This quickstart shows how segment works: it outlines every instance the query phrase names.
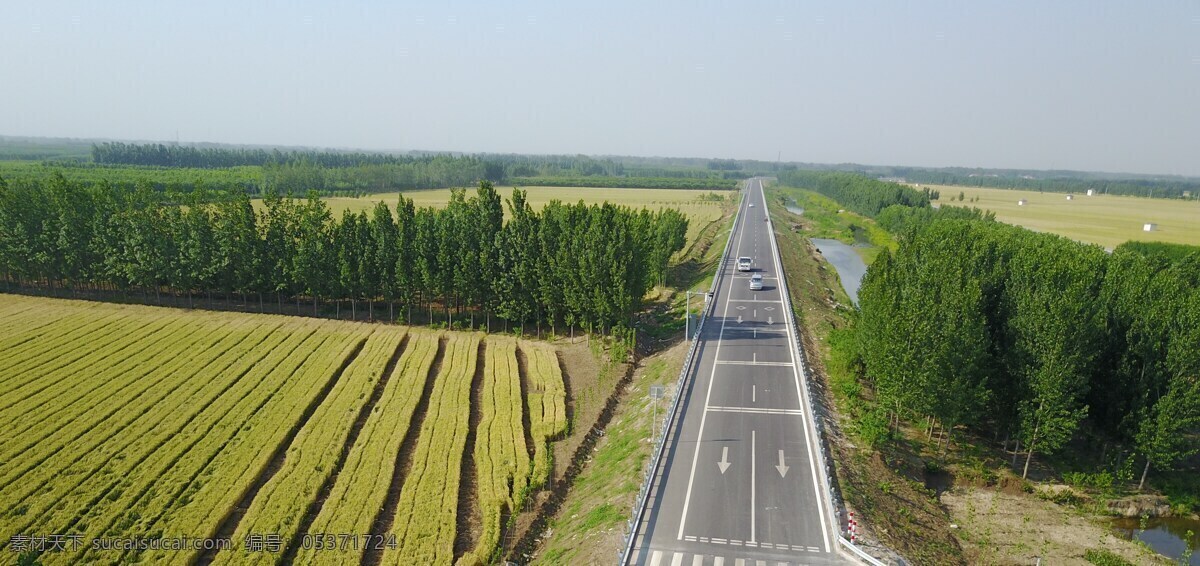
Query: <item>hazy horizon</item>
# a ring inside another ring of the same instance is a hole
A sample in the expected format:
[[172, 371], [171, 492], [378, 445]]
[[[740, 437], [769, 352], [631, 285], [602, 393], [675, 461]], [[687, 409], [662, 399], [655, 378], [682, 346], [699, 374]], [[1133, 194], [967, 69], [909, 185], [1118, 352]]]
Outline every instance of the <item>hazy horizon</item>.
[[841, 6], [756, 2], [738, 6], [612, 3], [577, 6], [515, 2], [500, 7], [469, 2], [399, 6], [369, 2], [331, 6], [316, 2], [244, 6], [229, 1], [186, 7], [130, 2], [0, 6], [0, 70], [9, 87], [0, 91], [0, 135], [119, 139], [408, 151], [728, 158], [794, 162], [1090, 171], [1197, 176], [1200, 168], [1200, 2], [1177, 1], [1143, 5], [1080, 2], [965, 5], [943, 2]]

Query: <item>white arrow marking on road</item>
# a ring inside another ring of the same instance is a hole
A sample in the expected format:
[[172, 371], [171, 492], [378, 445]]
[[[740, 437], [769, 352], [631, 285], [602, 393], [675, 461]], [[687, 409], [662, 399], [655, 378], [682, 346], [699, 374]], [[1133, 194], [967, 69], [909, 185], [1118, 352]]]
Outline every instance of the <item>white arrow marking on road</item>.
[[728, 460], [728, 447], [723, 447], [722, 452], [722, 460], [718, 464], [721, 473], [724, 474], [731, 464]]
[[770, 325], [771, 324], [773, 324], [773, 319], [772, 317], [768, 317], [768, 321], [766, 322]]
[[742, 316], [739, 315], [737, 321], [739, 324], [743, 323], [743, 319]]
[[778, 450], [779, 463], [776, 468], [782, 476], [780, 477], [785, 477], [789, 467], [785, 465], [784, 450]]

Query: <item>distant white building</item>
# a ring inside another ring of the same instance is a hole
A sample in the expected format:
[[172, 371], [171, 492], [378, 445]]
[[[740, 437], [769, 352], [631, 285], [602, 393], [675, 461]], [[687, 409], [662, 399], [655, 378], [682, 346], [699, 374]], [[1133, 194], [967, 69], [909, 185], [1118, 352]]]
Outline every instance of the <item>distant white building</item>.
[[1017, 204], [1020, 206], [1024, 206], [1028, 203], [1027, 199], [1020, 199]]
[[1145, 223], [1143, 227], [1144, 232], [1149, 232], [1153, 231], [1157, 229], [1157, 225], [1154, 223]]
[[1094, 189], [1087, 189], [1086, 194], [1088, 196], [1094, 196], [1095, 192]]

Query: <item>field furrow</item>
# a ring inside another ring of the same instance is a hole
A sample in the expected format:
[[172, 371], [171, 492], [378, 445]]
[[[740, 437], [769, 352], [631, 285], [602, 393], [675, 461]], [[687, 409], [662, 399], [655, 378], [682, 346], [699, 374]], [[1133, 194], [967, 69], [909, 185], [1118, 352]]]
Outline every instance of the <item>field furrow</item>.
[[[336, 470], [337, 460], [363, 407], [383, 377], [389, 361], [396, 353], [404, 334], [403, 329], [381, 328], [372, 333], [362, 350], [345, 370], [327, 397], [304, 424], [286, 451], [286, 456], [281, 468], [265, 483], [256, 495], [233, 535], [234, 544], [243, 549], [247, 533], [269, 533], [279, 535], [285, 543], [292, 540], [299, 525], [298, 518], [302, 517], [318, 496], [320, 488]], [[277, 557], [268, 553], [248, 553], [236, 551], [216, 554], [216, 562], [239, 564], [272, 563]]]
[[[230, 392], [204, 411], [197, 420], [167, 440], [138, 465], [136, 473], [118, 480], [101, 499], [93, 501], [74, 500], [71, 507], [55, 510], [55, 516], [41, 521], [46, 525], [60, 525], [55, 532], [71, 532], [90, 538], [102, 535], [144, 533], [145, 522], [152, 522], [242, 430], [248, 421], [279, 395], [291, 394], [301, 385], [292, 379], [307, 360], [327, 353], [333, 342], [329, 333], [320, 332], [316, 324], [295, 328], [289, 337], [249, 371]], [[97, 555], [114, 561], [121, 553], [108, 552]]]
[[[394, 471], [393, 467], [423, 391], [425, 382], [438, 350], [439, 334], [411, 331], [406, 349], [389, 377], [381, 397], [364, 424], [358, 439], [347, 458], [318, 514], [304, 535], [308, 535], [308, 544], [301, 545], [294, 560], [295, 564], [360, 564], [363, 552], [361, 536], [369, 532], [378, 509], [383, 506]], [[358, 538], [350, 539], [338, 535], [350, 535]]]
[[[216, 535], [221, 524], [232, 515], [241, 501], [255, 487], [255, 482], [266, 470], [279, 446], [301, 425], [304, 418], [323, 394], [327, 394], [331, 385], [330, 380], [362, 347], [370, 331], [368, 325], [347, 325], [335, 331], [335, 342], [340, 348], [331, 355], [327, 352], [303, 365], [299, 374], [293, 378], [304, 388], [299, 392], [273, 397], [274, 402], [252, 417], [239, 432], [185, 488], [155, 522], [132, 532], [161, 532], [168, 536], [186, 536], [209, 537]], [[185, 554], [160, 551], [146, 552], [142, 558], [153, 563], [196, 559], [198, 553]]]
[[[8, 490], [0, 495], [0, 506], [7, 508], [22, 507], [24, 520], [0, 527], [0, 541], [17, 532], [52, 532], [35, 529], [54, 526], [39, 523], [40, 517], [50, 509], [64, 506], [63, 499], [68, 496], [74, 501], [91, 501], [104, 494], [115, 481], [133, 472], [139, 462], [193, 420], [195, 416], [236, 383], [252, 365], [281, 341], [284, 334], [272, 332], [278, 327], [278, 323], [233, 330], [231, 335], [236, 341], [215, 361], [179, 370], [187, 378], [184, 384], [169, 398], [155, 405], [126, 427], [122, 433], [112, 435], [99, 444], [81, 452], [63, 449], [58, 456], [69, 463], [65, 468], [42, 466], [23, 476], [17, 486], [20, 490]], [[252, 351], [262, 348], [262, 353], [256, 354]]]
[[[171, 347], [170, 341], [174, 334], [185, 335], [189, 327], [184, 321], [164, 319], [146, 324], [136, 320], [126, 322], [129, 326], [119, 327], [113, 331], [126, 330], [119, 342], [111, 344], [105, 349], [87, 349], [80, 357], [68, 356], [63, 361], [41, 366], [39, 373], [15, 374], [21, 376], [7, 392], [0, 405], [0, 430], [11, 430], [5, 425], [18, 420], [25, 421], [26, 411], [35, 410], [41, 415], [71, 407], [73, 401], [87, 393], [87, 389], [78, 387], [79, 381], [94, 385], [105, 384], [116, 375], [112, 371], [118, 364], [127, 369], [130, 365], [131, 356], [143, 354], [150, 349]], [[101, 368], [105, 375], [93, 373], [96, 368]]]
[[535, 450], [531, 483], [532, 488], [540, 488], [548, 481], [553, 468], [552, 455], [549, 443], [567, 433], [566, 391], [560, 366], [554, 349], [549, 344], [521, 341], [520, 346], [527, 359], [529, 388], [527, 402], [530, 412], [530, 428]]
[[2, 295], [0, 299], [0, 345], [9, 345], [26, 341], [32, 336], [40, 335], [39, 329], [59, 322], [65, 317], [71, 315], [73, 311], [54, 307], [46, 308], [39, 308], [35, 302], [11, 302], [12, 295]]
[[517, 344], [514, 338], [498, 337], [488, 339], [480, 399], [481, 420], [476, 431], [474, 453], [478, 505], [482, 522], [480, 535], [474, 548], [457, 561], [462, 566], [484, 565], [491, 562], [492, 554], [500, 541], [502, 515], [513, 510], [525, 493], [531, 469], [530, 457], [526, 448], [523, 421], [523, 400], [516, 351]]
[[[565, 390], [553, 347], [497, 335], [483, 344], [484, 335], [282, 316], [200, 311], [0, 295], [0, 551], [0, 565], [19, 560], [8, 546], [13, 537], [49, 534], [77, 537], [89, 543], [69, 551], [40, 553], [35, 559], [44, 565], [145, 563], [430, 564], [482, 564], [493, 561], [506, 520], [547, 476], [551, 462], [547, 443], [566, 431]], [[235, 545], [229, 550], [91, 548], [91, 540], [229, 537]], [[279, 547], [257, 554], [244, 548], [251, 535], [269, 535]]]
[[409, 472], [402, 491], [390, 534], [394, 536], [399, 546], [384, 550], [382, 558], [384, 564], [447, 564], [453, 561], [460, 476], [460, 462], [463, 457], [469, 426], [471, 383], [475, 370], [479, 338], [477, 334], [451, 334], [441, 372], [437, 378]]
[[[112, 342], [126, 339], [129, 330], [143, 324], [129, 322], [135, 319], [130, 313], [114, 312], [101, 316], [83, 315], [58, 321], [44, 328], [45, 333], [31, 333], [15, 337], [12, 344], [0, 344], [0, 349], [7, 354], [0, 363], [0, 391], [8, 392], [28, 382], [37, 375], [44, 375], [48, 370], [42, 366], [48, 362], [57, 362], [61, 366], [97, 351], [102, 351]], [[19, 345], [14, 342], [19, 339], [23, 341]]]
[[[69, 410], [59, 411], [37, 421], [24, 418], [31, 427], [0, 436], [5, 444], [0, 459], [0, 490], [4, 488], [25, 471], [39, 465], [73, 441], [97, 431], [106, 431], [115, 422], [128, 423], [127, 415], [132, 412], [140, 413], [166, 396], [183, 378], [173, 371], [227, 337], [216, 329], [197, 332], [185, 325], [177, 331], [178, 339], [130, 357], [126, 362], [114, 367], [115, 378], [103, 387], [94, 387]], [[173, 354], [170, 348], [177, 347], [191, 355]], [[20, 414], [37, 414], [32, 409], [25, 409]]]

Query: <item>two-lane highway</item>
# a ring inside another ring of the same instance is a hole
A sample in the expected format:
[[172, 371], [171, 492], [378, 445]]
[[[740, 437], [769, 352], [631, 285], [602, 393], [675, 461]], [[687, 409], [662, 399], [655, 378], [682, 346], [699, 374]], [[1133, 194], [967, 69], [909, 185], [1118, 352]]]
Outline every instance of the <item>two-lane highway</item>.
[[[719, 287], [714, 290], [712, 318], [706, 322], [677, 421], [658, 469], [649, 503], [636, 532], [630, 564], [657, 566], [701, 565], [738, 566], [761, 563], [816, 564], [844, 563], [835, 548], [834, 529], [819, 468], [819, 445], [806, 401], [803, 369], [793, 346], [794, 329], [783, 301], [784, 275], [775, 260], [775, 242], [768, 220], [761, 179], [749, 180]], [[753, 272], [736, 271], [738, 256], [753, 258]], [[749, 280], [755, 274], [763, 276], [762, 290], [750, 290]]]

